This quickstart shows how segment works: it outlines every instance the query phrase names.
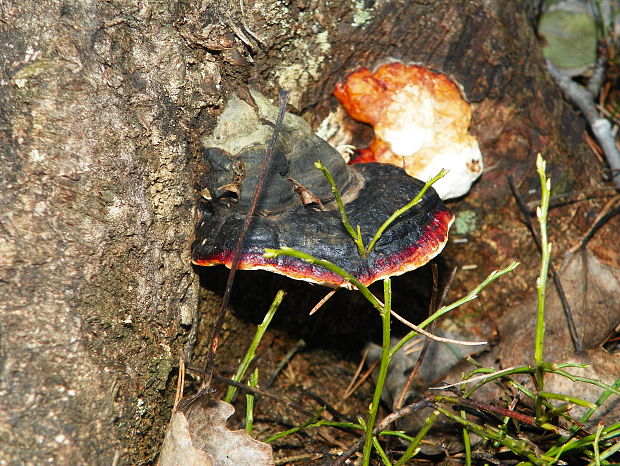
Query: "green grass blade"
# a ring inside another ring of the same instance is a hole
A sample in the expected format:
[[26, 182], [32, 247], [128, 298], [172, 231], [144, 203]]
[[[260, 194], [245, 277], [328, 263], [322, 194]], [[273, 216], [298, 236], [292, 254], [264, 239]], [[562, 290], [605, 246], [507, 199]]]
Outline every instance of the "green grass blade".
[[363, 466], [369, 466], [373, 442], [373, 431], [380, 403], [384, 385], [387, 375], [390, 362], [390, 330], [391, 308], [391, 280], [387, 277], [384, 281], [384, 307], [381, 312], [382, 324], [382, 351], [379, 372], [371, 405], [365, 427], [366, 436], [363, 451]]
[[283, 432], [278, 433], [264, 440], [265, 443], [269, 443], [297, 432], [301, 430], [305, 429], [312, 425], [316, 423], [316, 421], [320, 418], [325, 408], [323, 407], [319, 409], [316, 415], [299, 425], [287, 430]]
[[418, 432], [413, 440], [407, 448], [405, 452], [401, 458], [397, 462], [394, 466], [401, 466], [407, 463], [407, 461], [417, 454], [418, 452], [419, 445], [426, 435], [431, 428], [435, 421], [439, 415], [439, 411], [435, 410], [432, 414], [428, 416], [422, 429]]
[[[284, 290], [279, 290], [264, 318], [263, 322], [258, 325], [256, 332], [245, 355], [238, 368], [236, 373], [232, 378], [234, 381], [239, 382], [244, 378], [246, 372], [255, 356], [256, 350], [262, 338], [285, 295]], [[231, 402], [236, 392], [236, 387], [229, 386], [224, 400], [229, 403]]]
[[[245, 429], [247, 433], [251, 435], [253, 430], [254, 415], [254, 407], [255, 395], [251, 393], [246, 393], [246, 408]], [[256, 387], [258, 383], [259, 372], [257, 367], [251, 375], [248, 384], [251, 387]]]

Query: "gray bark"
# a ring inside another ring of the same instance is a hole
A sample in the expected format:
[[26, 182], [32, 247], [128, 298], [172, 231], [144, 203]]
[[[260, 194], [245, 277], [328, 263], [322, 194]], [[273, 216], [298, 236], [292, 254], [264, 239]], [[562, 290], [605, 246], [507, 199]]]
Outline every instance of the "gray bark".
[[171, 24], [175, 19], [173, 5], [127, 5], [88, 1], [78, 3], [21, 1], [2, 6], [1, 110], [2, 118], [2, 231], [0, 243], [1, 273], [0, 457], [10, 463], [111, 464], [115, 457], [123, 457], [129, 445], [144, 459], [152, 458], [155, 451], [151, 436], [163, 429], [171, 401], [166, 385], [172, 368], [181, 356], [196, 307], [197, 287], [189, 263], [187, 246], [192, 234], [193, 204], [189, 165], [191, 153], [186, 135], [188, 120], [200, 110], [200, 89], [209, 86], [210, 64], [198, 64], [188, 71], [188, 52]]

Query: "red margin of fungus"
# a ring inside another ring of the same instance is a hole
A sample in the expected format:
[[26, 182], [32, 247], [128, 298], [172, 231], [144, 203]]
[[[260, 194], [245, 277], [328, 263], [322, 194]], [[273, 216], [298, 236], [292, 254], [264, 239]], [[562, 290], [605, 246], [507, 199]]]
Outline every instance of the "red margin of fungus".
[[[423, 266], [442, 251], [447, 241], [449, 228], [455, 218], [452, 212], [447, 209], [442, 209], [435, 217], [425, 230], [417, 244], [409, 246], [393, 256], [373, 260], [375, 267], [373, 271], [349, 271], [363, 284], [367, 286], [384, 277], [400, 275]], [[242, 270], [265, 270], [284, 275], [296, 279], [333, 287], [353, 288], [348, 282], [341, 277], [321, 267], [310, 264], [298, 259], [286, 256], [281, 256], [275, 259], [267, 259], [261, 253], [252, 252], [242, 254], [238, 268]], [[233, 251], [225, 251], [209, 257], [193, 259], [193, 263], [200, 266], [224, 265], [230, 269]]]

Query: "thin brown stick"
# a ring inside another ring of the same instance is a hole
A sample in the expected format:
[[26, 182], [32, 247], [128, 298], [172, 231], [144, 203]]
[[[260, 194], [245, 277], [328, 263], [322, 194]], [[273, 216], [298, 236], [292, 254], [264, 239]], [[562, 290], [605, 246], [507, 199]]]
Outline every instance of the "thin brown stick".
[[[266, 398], [269, 398], [282, 404], [289, 408], [299, 412], [306, 416], [311, 417], [315, 416], [317, 413], [305, 408], [299, 404], [292, 401], [287, 400], [282, 396], [275, 392], [261, 389], [256, 387], [252, 387], [247, 385], [219, 375], [215, 373], [212, 373], [212, 378], [216, 380], [235, 387], [243, 392], [250, 393], [256, 396], [262, 396]], [[201, 370], [188, 366], [188, 369], [200, 373], [205, 373]]]
[[338, 421], [343, 422], [356, 423], [356, 421], [350, 417], [342, 413], [338, 410], [332, 405], [319, 395], [311, 391], [302, 391], [303, 395], [307, 396], [311, 398], [316, 401], [319, 405], [323, 407]]
[[[233, 386], [242, 391], [253, 394], [256, 396], [264, 396], [284, 405], [288, 408], [292, 409], [301, 413], [308, 417], [312, 417], [316, 416], [316, 412], [311, 411], [305, 408], [301, 405], [295, 402], [287, 400], [282, 396], [275, 392], [264, 390], [244, 384], [216, 374], [211, 374], [214, 379], [227, 384]], [[325, 406], [328, 411], [337, 419], [341, 419], [347, 422], [354, 423], [355, 421], [340, 413], [335, 409], [315, 394], [307, 393], [307, 395], [313, 398], [318, 398], [320, 404]], [[346, 427], [333, 426], [342, 432], [351, 433], [351, 429]], [[204, 373], [203, 371], [188, 365], [188, 369], [200, 373]], [[320, 419], [325, 419], [321, 417]]]
[[453, 267], [447, 282], [443, 289], [438, 305], [438, 309], [439, 308], [444, 305], [448, 293], [451, 287], [456, 275], [456, 273], [458, 269], [457, 267]]
[[346, 388], [343, 395], [343, 400], [349, 397], [353, 392], [349, 393], [356, 381], [362, 370], [368, 355], [368, 349], [364, 349], [361, 359], [352, 378], [350, 382]]
[[243, 227], [236, 245], [221, 306], [218, 312], [218, 317], [214, 326], [211, 337], [211, 341], [205, 367], [205, 377], [199, 393], [202, 394], [208, 392], [212, 376], [218, 346], [235, 276], [241, 257], [241, 251], [263, 189], [264, 182], [273, 157], [273, 155], [279, 132], [283, 122], [286, 111], [286, 107], [290, 92], [281, 89], [279, 93], [279, 110], [272, 137], [269, 144], [267, 152], [262, 165], [260, 175], [257, 182], [254, 194], [244, 221]]
[[[428, 401], [424, 399], [408, 405], [390, 414], [377, 424], [373, 431], [373, 436], [378, 434], [392, 423], [399, 419], [408, 415], [428, 405]], [[352, 446], [341, 454], [332, 464], [332, 466], [337, 466], [342, 465], [357, 451], [361, 448], [365, 441], [366, 437], [364, 433]]]
[[284, 368], [290, 361], [297, 352], [304, 348], [306, 344], [303, 339], [299, 339], [292, 349], [290, 349], [284, 357], [279, 363], [275, 370], [263, 385], [267, 389], [271, 387], [277, 377]]
[[[605, 187], [593, 188], [556, 195], [550, 197], [550, 202], [549, 209], [551, 209], [588, 200], [594, 198], [614, 196], [618, 189], [611, 186], [607, 186]], [[531, 201], [525, 204], [529, 214], [533, 215], [540, 202], [538, 201]]]
[[313, 315], [315, 313], [338, 291], [338, 288], [335, 288], [327, 293], [312, 309], [309, 313], [309, 315]]
[[602, 226], [611, 218], [615, 215], [620, 214], [620, 205], [618, 205], [612, 209], [611, 206], [618, 201], [620, 197], [616, 196], [607, 203], [605, 205], [595, 220], [593, 224], [585, 235], [580, 243], [577, 247], [573, 248], [573, 250], [581, 249], [585, 248], [587, 243]]
[[420, 346], [424, 347], [424, 340], [425, 340], [422, 336], [418, 336], [413, 338], [402, 347], [402, 350], [406, 353], [404, 354], [410, 355], [421, 350]]
[[380, 363], [380, 359], [376, 359], [376, 360], [372, 362], [368, 368], [359, 378], [350, 390], [343, 395], [343, 400], [349, 397], [369, 378], [372, 373]]

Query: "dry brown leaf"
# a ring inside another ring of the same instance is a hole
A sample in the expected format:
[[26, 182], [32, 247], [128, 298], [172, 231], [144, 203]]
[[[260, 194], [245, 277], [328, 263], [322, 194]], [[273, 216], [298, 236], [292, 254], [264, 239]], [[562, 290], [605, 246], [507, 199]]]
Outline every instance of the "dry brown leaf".
[[[594, 349], [611, 334], [620, 321], [620, 308], [618, 304], [620, 293], [620, 271], [603, 263], [588, 249], [567, 254], [559, 274], [566, 297], [571, 307], [576, 328], [585, 350]], [[533, 356], [536, 315], [536, 298], [534, 297], [517, 308], [505, 313], [500, 324], [500, 357], [504, 367], [528, 363]], [[558, 295], [551, 280], [548, 280], [545, 314], [546, 331], [545, 338], [545, 360], [563, 362], [574, 355], [565, 315]], [[608, 355], [612, 360], [618, 356]]]
[[189, 424], [184, 414], [179, 412], [174, 412], [170, 423], [167, 430], [165, 439], [160, 453], [159, 464], [161, 466], [185, 465], [192, 466], [212, 466], [213, 462], [206, 452], [193, 446], [189, 428]]
[[160, 466], [186, 465], [203, 466], [251, 465], [256, 466], [270, 465], [274, 464], [271, 446], [254, 439], [243, 430], [231, 431], [226, 426], [226, 421], [234, 412], [234, 407], [227, 403], [203, 396], [195, 398], [186, 398], [180, 401], [169, 426], [162, 448], [159, 461]]

